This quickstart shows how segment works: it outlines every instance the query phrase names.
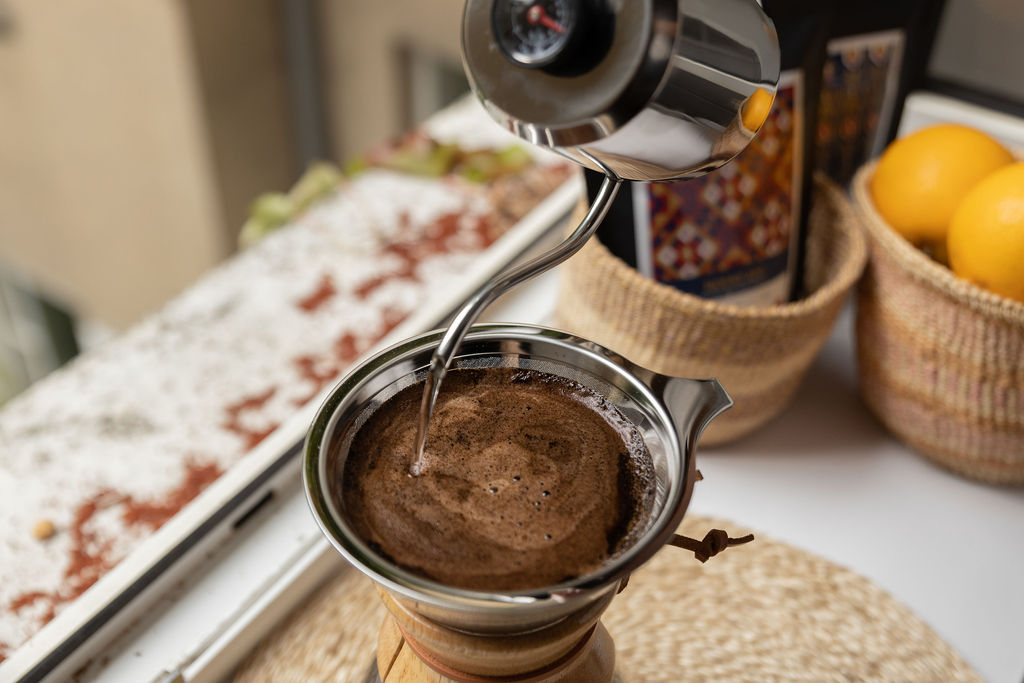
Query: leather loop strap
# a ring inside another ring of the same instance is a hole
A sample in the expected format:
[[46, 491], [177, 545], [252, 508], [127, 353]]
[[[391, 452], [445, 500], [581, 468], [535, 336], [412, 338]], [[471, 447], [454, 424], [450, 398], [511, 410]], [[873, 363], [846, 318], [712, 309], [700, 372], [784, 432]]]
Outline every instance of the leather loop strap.
[[688, 550], [694, 553], [696, 559], [703, 563], [712, 557], [732, 546], [748, 543], [754, 540], [753, 533], [737, 538], [729, 537], [726, 531], [719, 529], [711, 529], [702, 540], [693, 539], [676, 533], [667, 544]]

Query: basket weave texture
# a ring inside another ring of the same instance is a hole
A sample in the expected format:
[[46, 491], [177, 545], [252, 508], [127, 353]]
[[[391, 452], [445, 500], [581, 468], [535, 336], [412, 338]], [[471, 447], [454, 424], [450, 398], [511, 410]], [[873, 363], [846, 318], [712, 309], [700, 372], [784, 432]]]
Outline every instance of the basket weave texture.
[[853, 180], [854, 203], [869, 236], [870, 264], [858, 289], [857, 340], [860, 387], [867, 406], [894, 435], [923, 455], [964, 476], [991, 483], [1024, 485], [1024, 304], [991, 293], [953, 275], [947, 268], [933, 261], [893, 230], [875, 210], [868, 187], [875, 165], [864, 166]]
[[795, 302], [771, 307], [738, 307], [692, 296], [642, 276], [593, 239], [564, 266], [556, 311], [556, 325], [607, 347], [656, 372], [681, 377], [716, 377], [735, 400], [735, 407], [714, 420], [702, 437], [702, 445], [726, 442], [753, 431], [783, 411], [791, 399], [804, 374], [825, 341], [848, 292], [859, 277], [868, 253], [863, 233], [844, 194], [830, 182], [818, 178], [808, 227], [804, 279], [809, 296]]

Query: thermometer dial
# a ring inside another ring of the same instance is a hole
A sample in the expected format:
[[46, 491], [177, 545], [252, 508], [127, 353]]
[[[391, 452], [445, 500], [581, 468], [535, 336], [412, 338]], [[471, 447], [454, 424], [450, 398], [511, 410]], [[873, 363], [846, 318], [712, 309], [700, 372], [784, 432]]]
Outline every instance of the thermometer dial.
[[580, 17], [576, 0], [495, 0], [492, 17], [494, 32], [499, 46], [506, 56], [516, 64], [530, 68], [538, 68], [552, 65], [563, 56], [575, 33]]

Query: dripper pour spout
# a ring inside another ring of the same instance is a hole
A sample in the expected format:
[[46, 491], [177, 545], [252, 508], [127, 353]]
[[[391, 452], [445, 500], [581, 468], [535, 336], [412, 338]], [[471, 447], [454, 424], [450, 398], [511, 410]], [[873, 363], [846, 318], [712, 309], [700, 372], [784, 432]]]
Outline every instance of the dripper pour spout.
[[[696, 380], [671, 377], [668, 381], [661, 395], [676, 424], [678, 436], [688, 449], [695, 446], [704, 430], [713, 419], [733, 406], [734, 402], [716, 378]], [[684, 413], [689, 416], [689, 420], [679, 420]]]
[[676, 377], [660, 374], [630, 363], [630, 370], [642, 379], [660, 399], [670, 414], [680, 443], [686, 451], [693, 451], [702, 433], [713, 419], [734, 405], [734, 401], [716, 378], [694, 379]]

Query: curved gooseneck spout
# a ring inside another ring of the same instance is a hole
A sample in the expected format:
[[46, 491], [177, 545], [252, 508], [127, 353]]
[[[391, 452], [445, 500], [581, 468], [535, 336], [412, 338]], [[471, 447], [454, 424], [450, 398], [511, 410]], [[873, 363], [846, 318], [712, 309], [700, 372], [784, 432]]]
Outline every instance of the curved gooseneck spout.
[[414, 458], [409, 472], [415, 476], [419, 475], [423, 467], [423, 455], [430, 418], [445, 374], [458, 348], [469, 329], [485, 308], [505, 292], [521, 283], [538, 275], [561, 263], [579, 251], [595, 232], [603, 220], [621, 185], [621, 179], [609, 172], [605, 177], [594, 201], [576, 229], [559, 245], [534, 259], [501, 273], [483, 285], [461, 308], [443, 336], [431, 359], [420, 409]]

